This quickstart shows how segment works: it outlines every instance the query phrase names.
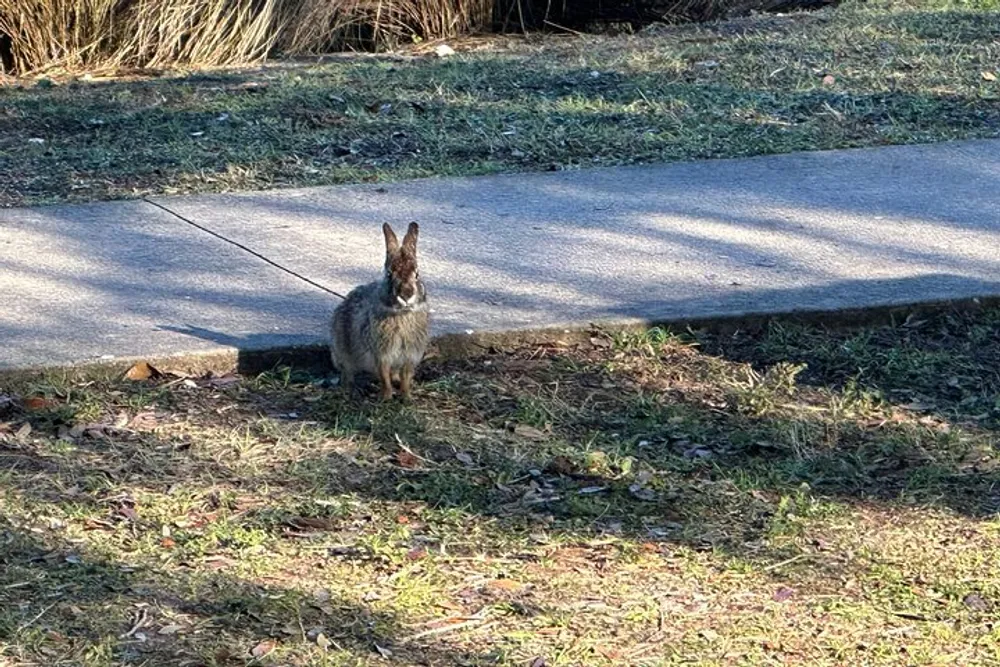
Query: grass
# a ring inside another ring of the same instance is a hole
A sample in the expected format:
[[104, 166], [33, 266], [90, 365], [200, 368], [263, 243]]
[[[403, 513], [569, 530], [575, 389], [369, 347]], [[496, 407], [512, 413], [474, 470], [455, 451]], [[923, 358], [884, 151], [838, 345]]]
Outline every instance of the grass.
[[1000, 602], [997, 446], [1000, 442], [1000, 311], [988, 310], [843, 331], [776, 323], [765, 331], [722, 336], [704, 332], [594, 332], [590, 342], [498, 349], [464, 361], [428, 361], [412, 406], [349, 400], [319, 379], [283, 369], [255, 377], [166, 378], [141, 382], [53, 375], [5, 388], [19, 400], [0, 409], [0, 664], [9, 665], [756, 665], [1000, 665], [995, 609]]
[[334, 57], [312, 62], [281, 62], [260, 68], [134, 79], [23, 83], [0, 90], [0, 206], [139, 197], [147, 194], [237, 190], [509, 171], [566, 169], [654, 161], [732, 157], [793, 151], [997, 136], [1000, 131], [999, 15], [977, 4], [930, 5], [875, 2], [788, 16], [765, 16], [696, 26], [651, 28], [636, 35], [509, 37], [458, 42], [459, 55], [441, 59], [411, 54]]

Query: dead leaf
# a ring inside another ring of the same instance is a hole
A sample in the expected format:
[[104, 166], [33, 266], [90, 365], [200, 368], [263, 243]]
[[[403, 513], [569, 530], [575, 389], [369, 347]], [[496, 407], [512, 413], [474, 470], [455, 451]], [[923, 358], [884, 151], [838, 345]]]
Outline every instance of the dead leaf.
[[84, 435], [94, 439], [102, 438], [107, 435], [110, 425], [97, 423], [88, 423], [86, 424], [77, 424], [70, 428], [68, 434], [71, 439], [77, 439]]
[[160, 541], [161, 547], [168, 549], [173, 548], [176, 544], [175, 540], [169, 537], [163, 537]]
[[316, 644], [322, 649], [325, 650], [330, 647], [332, 642], [330, 640], [323, 632], [320, 632], [315, 639]]
[[465, 465], [468, 466], [474, 466], [474, 461], [471, 455], [465, 452], [459, 452], [455, 454], [455, 458]]
[[32, 432], [32, 428], [30, 424], [26, 422], [21, 426], [15, 434], [15, 438], [20, 441], [23, 441]]
[[497, 579], [489, 582], [487, 587], [491, 588], [500, 589], [508, 591], [517, 591], [523, 588], [523, 584], [511, 579]]
[[554, 474], [569, 476], [575, 474], [577, 470], [577, 466], [566, 456], [558, 455], [553, 458], [548, 464], [544, 471]]
[[423, 559], [427, 554], [426, 549], [420, 547], [416, 547], [409, 550], [406, 556], [408, 560], [414, 561]]
[[397, 464], [403, 468], [414, 469], [419, 467], [420, 463], [419, 459], [412, 453], [405, 450], [400, 450], [396, 455]]
[[123, 503], [118, 509], [117, 512], [120, 516], [131, 522], [135, 522], [139, 520], [139, 516], [134, 507]]
[[133, 365], [125, 374], [125, 379], [136, 381], [142, 381], [161, 378], [163, 374], [157, 369], [146, 361], [140, 361]]
[[547, 663], [545, 658], [541, 656], [538, 656], [529, 663], [529, 667], [546, 667]]
[[331, 518], [315, 517], [300, 517], [292, 517], [286, 522], [292, 527], [298, 529], [311, 529], [324, 531], [331, 530], [334, 526], [334, 522]]
[[214, 657], [217, 663], [224, 664], [237, 660], [242, 661], [244, 660], [243, 656], [235, 654], [231, 648], [227, 647], [223, 647], [214, 652]]
[[16, 406], [16, 400], [13, 396], [4, 393], [0, 393], [0, 415], [4, 414], [13, 410]]
[[204, 557], [202, 562], [211, 569], [216, 570], [232, 566], [236, 562], [226, 556], [216, 555]]
[[545, 441], [549, 439], [547, 434], [536, 428], [525, 424], [517, 424], [514, 429], [514, 434], [526, 438], [537, 441]]
[[103, 520], [89, 518], [85, 520], [84, 529], [86, 530], [114, 530], [114, 524]]
[[381, 646], [375, 642], [374, 647], [379, 654], [384, 658], [390, 658], [393, 654], [393, 652], [387, 648]]
[[991, 82], [997, 81], [997, 75], [990, 71], [984, 71], [980, 74], [984, 80]]
[[629, 491], [632, 496], [639, 500], [650, 502], [656, 499], [656, 493], [651, 489], [645, 487], [638, 483], [634, 483], [629, 486]]
[[128, 424], [132, 429], [141, 430], [150, 430], [156, 427], [158, 423], [156, 413], [149, 411], [137, 413]]
[[25, 408], [30, 411], [35, 411], [47, 409], [55, 405], [55, 401], [42, 397], [36, 396], [24, 399], [23, 404]]
[[230, 373], [218, 377], [214, 377], [209, 380], [209, 385], [215, 388], [221, 388], [240, 382], [240, 377]]
[[273, 640], [266, 640], [259, 643], [251, 649], [251, 656], [257, 659], [264, 657], [271, 653], [275, 650], [277, 643]]
[[590, 341], [593, 346], [599, 348], [608, 348], [612, 347], [612, 342], [606, 338], [596, 337], [590, 337]]
[[174, 624], [161, 627], [157, 634], [162, 635], [171, 635], [175, 634], [182, 629], [182, 626]]
[[778, 588], [776, 592], [774, 593], [773, 598], [775, 601], [782, 602], [788, 600], [794, 594], [794, 590], [788, 587], [783, 586]]
[[989, 609], [989, 605], [987, 601], [979, 595], [975, 593], [969, 593], [963, 600], [963, 604], [970, 609], [977, 611], [986, 611]]

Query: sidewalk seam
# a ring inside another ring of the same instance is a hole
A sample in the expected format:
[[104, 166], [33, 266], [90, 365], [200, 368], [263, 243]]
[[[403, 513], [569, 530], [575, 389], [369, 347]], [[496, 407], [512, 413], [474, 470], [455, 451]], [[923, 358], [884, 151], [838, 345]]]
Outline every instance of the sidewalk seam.
[[256, 251], [238, 242], [232, 240], [179, 214], [167, 207], [157, 202], [144, 197], [142, 201], [155, 207], [165, 212], [191, 226], [216, 238], [234, 246], [282, 271], [287, 273], [321, 290], [344, 300], [345, 296], [311, 279], [276, 262]]

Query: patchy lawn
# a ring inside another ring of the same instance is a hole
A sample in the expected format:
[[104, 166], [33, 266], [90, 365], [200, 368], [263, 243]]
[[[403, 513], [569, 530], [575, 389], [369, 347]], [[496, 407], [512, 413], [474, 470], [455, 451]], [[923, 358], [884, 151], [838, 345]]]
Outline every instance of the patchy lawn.
[[471, 360], [427, 363], [413, 406], [347, 399], [322, 381], [281, 369], [261, 376], [79, 381], [57, 376], [7, 389], [0, 442], [0, 665], [729, 665], [984, 665], [1000, 663], [1000, 569], [998, 445], [1000, 441], [1000, 310], [973, 314], [947, 314], [886, 327], [835, 331], [776, 323], [763, 333], [733, 335], [595, 332], [589, 343], [548, 345], [489, 352]]
[[263, 68], [126, 81], [82, 80], [0, 89], [0, 206], [137, 197], [145, 194], [234, 190], [506, 171], [561, 169], [652, 161], [742, 156], [792, 151], [999, 136], [1000, 126], [1000, 13], [955, 6], [943, 9], [893, 0], [780, 17], [767, 16], [699, 26], [650, 29], [634, 36], [547, 36], [496, 38], [457, 43], [459, 55], [444, 59], [417, 55], [332, 57], [318, 63], [277, 63]]

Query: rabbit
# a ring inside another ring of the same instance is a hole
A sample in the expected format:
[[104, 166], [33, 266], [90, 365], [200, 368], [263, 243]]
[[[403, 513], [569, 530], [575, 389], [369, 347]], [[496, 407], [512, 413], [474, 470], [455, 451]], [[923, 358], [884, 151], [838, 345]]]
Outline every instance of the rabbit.
[[400, 391], [405, 401], [410, 401], [414, 373], [428, 346], [429, 315], [426, 289], [419, 275], [416, 252], [419, 229], [418, 223], [411, 222], [401, 245], [389, 224], [383, 224], [386, 247], [386, 256], [382, 280], [356, 287], [335, 310], [331, 324], [331, 352], [333, 363], [341, 375], [341, 384], [350, 391], [354, 390], [355, 374], [360, 371], [375, 374], [381, 385], [380, 398], [387, 401], [393, 397], [393, 380], [398, 378]]

